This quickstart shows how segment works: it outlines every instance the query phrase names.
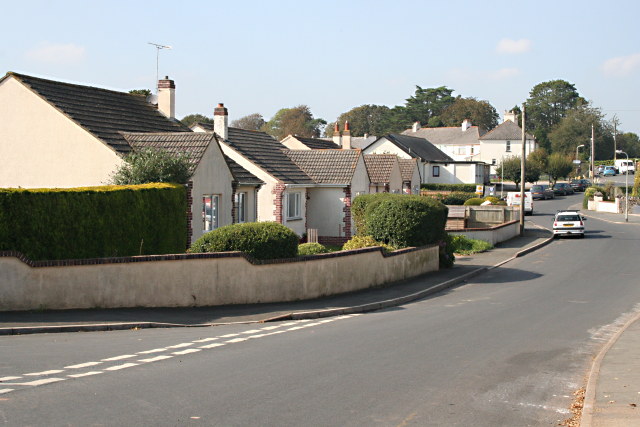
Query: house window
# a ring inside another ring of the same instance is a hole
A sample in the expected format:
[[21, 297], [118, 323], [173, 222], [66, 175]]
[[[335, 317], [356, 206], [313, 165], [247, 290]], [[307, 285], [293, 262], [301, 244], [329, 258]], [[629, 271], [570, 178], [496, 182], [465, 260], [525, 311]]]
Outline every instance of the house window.
[[202, 215], [203, 219], [203, 231], [210, 231], [215, 229], [219, 227], [219, 195], [204, 195], [202, 199], [203, 201]]
[[289, 193], [287, 196], [287, 219], [294, 219], [301, 218], [301, 193]]
[[510, 141], [506, 141], [506, 152], [511, 152], [511, 143]]
[[474, 147], [470, 147], [470, 154], [473, 155], [474, 153]]
[[236, 218], [238, 223], [242, 223], [246, 222], [246, 214], [247, 210], [246, 201], [247, 192], [236, 193], [236, 205], [237, 213]]
[[492, 165], [496, 165], [497, 164], [497, 160], [496, 159], [492, 159]]
[[440, 166], [433, 166], [432, 169], [432, 176], [435, 177], [439, 177], [440, 175]]

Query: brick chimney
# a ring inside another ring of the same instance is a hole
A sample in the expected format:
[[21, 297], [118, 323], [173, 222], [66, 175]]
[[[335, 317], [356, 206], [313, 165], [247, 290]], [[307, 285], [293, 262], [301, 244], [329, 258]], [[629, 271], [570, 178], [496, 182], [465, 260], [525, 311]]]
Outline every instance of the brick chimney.
[[412, 130], [414, 133], [421, 129], [421, 124], [419, 121], [415, 121], [412, 126]]
[[461, 128], [462, 132], [464, 132], [469, 129], [472, 125], [471, 120], [469, 119], [464, 119], [462, 123]]
[[342, 145], [341, 141], [341, 137], [340, 130], [338, 122], [336, 122], [334, 127], [333, 138], [332, 136], [333, 141], [337, 146], [341, 146]]
[[166, 116], [171, 119], [175, 119], [175, 85], [174, 81], [170, 79], [167, 75], [165, 78], [158, 81], [158, 110]]
[[345, 120], [344, 130], [342, 136], [342, 149], [349, 150], [352, 148], [351, 145], [351, 138], [349, 122]]
[[219, 103], [217, 107], [214, 110], [214, 132], [224, 140], [228, 139], [228, 112], [227, 108], [225, 108], [223, 103]]

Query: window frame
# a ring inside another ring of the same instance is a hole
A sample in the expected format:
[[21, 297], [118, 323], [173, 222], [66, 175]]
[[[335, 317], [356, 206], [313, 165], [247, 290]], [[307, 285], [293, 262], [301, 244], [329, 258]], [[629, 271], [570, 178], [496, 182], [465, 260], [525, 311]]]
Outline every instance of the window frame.
[[247, 222], [247, 192], [240, 192], [235, 194], [236, 210], [236, 219], [237, 223], [243, 223]]
[[440, 166], [438, 165], [432, 165], [432, 176], [435, 177], [440, 177]]
[[[302, 219], [302, 192], [293, 192], [291, 193], [287, 193], [286, 214], [286, 219], [291, 220]], [[292, 205], [294, 209], [293, 216], [291, 210]]]
[[[220, 224], [219, 213], [220, 215], [220, 201], [221, 197], [220, 194], [206, 194], [202, 196], [202, 226], [203, 232], [208, 232], [219, 228]], [[207, 198], [210, 202], [210, 217], [211, 219], [207, 222]]]
[[511, 141], [506, 141], [505, 151], [507, 152], [511, 152]]

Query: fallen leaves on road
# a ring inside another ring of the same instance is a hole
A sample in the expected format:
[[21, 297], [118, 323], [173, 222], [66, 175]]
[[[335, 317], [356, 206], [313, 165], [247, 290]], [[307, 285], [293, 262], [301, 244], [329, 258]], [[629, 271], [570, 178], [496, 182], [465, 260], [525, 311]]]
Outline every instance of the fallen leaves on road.
[[570, 409], [572, 416], [558, 424], [559, 426], [574, 427], [580, 427], [580, 420], [584, 403], [585, 392], [585, 388], [583, 387], [574, 392], [574, 398], [570, 407]]

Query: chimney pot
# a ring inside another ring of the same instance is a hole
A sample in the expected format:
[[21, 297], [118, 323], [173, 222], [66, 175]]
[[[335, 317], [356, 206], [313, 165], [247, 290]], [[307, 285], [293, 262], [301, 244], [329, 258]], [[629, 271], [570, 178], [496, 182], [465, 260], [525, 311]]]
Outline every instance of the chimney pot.
[[421, 125], [419, 121], [416, 121], [412, 126], [412, 130], [414, 133], [421, 129]]
[[217, 107], [214, 110], [214, 132], [224, 140], [228, 139], [228, 112], [227, 108], [225, 108], [223, 103], [219, 103]]
[[342, 149], [349, 150], [352, 148], [351, 145], [351, 138], [349, 122], [345, 121], [344, 129], [341, 143]]

